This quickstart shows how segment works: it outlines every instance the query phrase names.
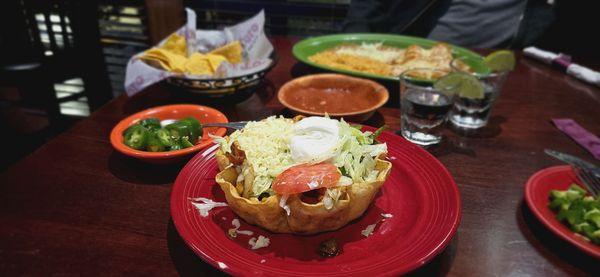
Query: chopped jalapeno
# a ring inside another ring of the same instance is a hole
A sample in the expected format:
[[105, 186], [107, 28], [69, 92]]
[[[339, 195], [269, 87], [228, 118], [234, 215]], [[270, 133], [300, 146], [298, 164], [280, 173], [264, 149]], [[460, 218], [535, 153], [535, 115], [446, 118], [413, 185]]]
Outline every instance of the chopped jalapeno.
[[160, 120], [156, 118], [147, 118], [142, 120], [141, 120], [139, 124], [146, 128], [150, 130], [157, 130], [161, 128]]
[[166, 147], [166, 145], [162, 143], [162, 142], [158, 137], [156, 133], [151, 133], [148, 138], [147, 145], [147, 150], [151, 152], [161, 152], [165, 151]]
[[183, 137], [181, 138], [180, 139], [180, 143], [184, 149], [185, 148], [192, 147], [193, 145], [188, 139], [188, 138]]
[[377, 139], [386, 128], [387, 130], [388, 126], [386, 125], [384, 125], [379, 128], [371, 135], [373, 140], [373, 144], [379, 143], [377, 141]]
[[166, 146], [170, 146], [173, 145], [174, 142], [168, 131], [164, 129], [159, 129], [156, 131], [156, 135], [159, 140]]
[[124, 143], [128, 146], [135, 149], [139, 150], [143, 150], [146, 146], [149, 134], [149, 131], [145, 127], [136, 124], [128, 128], [125, 132], [124, 139]]
[[566, 190], [551, 190], [549, 194], [550, 201], [548, 205], [551, 209], [557, 211], [556, 219], [567, 224], [571, 230], [582, 235], [593, 243], [600, 245], [600, 198], [595, 199], [593, 196], [588, 196], [586, 191], [577, 185], [573, 184]]
[[192, 147], [198, 140], [202, 134], [202, 126], [197, 120], [191, 117], [187, 117], [162, 127], [159, 119], [155, 118], [148, 118], [141, 120], [127, 129], [123, 134], [124, 138], [124, 143], [128, 146], [135, 149], [153, 152], [158, 152], [176, 150]]
[[178, 142], [174, 143], [170, 148], [170, 150], [179, 150], [183, 149], [183, 146]]
[[190, 127], [190, 142], [192, 143], [196, 143], [202, 135], [202, 127], [200, 123], [195, 118], [189, 117], [187, 117], [180, 120], [180, 122], [182, 122]]
[[165, 127], [166, 130], [169, 131], [170, 135], [174, 138], [189, 137], [191, 136], [191, 126], [190, 126], [186, 123], [179, 121], [173, 123], [166, 126]]

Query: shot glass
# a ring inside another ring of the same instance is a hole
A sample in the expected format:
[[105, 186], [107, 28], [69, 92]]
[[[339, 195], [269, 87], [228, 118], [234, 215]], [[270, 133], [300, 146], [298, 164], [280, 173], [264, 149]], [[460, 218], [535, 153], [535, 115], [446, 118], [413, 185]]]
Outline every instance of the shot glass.
[[[401, 74], [400, 79], [401, 84], [400, 88], [401, 96], [401, 135], [408, 140], [416, 144], [424, 146], [439, 143], [442, 139], [441, 131], [446, 120], [453, 103], [454, 93], [451, 92], [452, 88], [446, 88], [444, 91], [433, 88], [432, 76], [443, 76], [448, 72], [434, 69], [410, 69]], [[429, 76], [424, 78], [421, 76]]]
[[465, 65], [482, 64], [482, 58], [459, 57], [452, 60], [451, 65], [452, 70], [469, 74], [477, 78], [482, 83], [484, 90], [483, 98], [478, 99], [456, 96], [449, 116], [451, 124], [459, 128], [470, 129], [477, 129], [486, 126], [489, 120], [492, 108], [501, 91], [507, 76], [509, 72], [501, 72], [479, 73], [466, 70]]

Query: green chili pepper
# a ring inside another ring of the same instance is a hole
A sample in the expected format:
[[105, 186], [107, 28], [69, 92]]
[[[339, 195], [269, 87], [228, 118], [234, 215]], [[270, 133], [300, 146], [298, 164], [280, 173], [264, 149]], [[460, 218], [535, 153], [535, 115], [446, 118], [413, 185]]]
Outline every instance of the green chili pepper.
[[161, 128], [160, 120], [156, 118], [147, 118], [142, 120], [138, 123], [149, 130], [156, 130]]
[[170, 150], [178, 150], [191, 147], [198, 141], [202, 134], [202, 127], [198, 120], [191, 117], [187, 117], [161, 128], [160, 119], [154, 118], [147, 118], [140, 121], [136, 124], [128, 128], [124, 133], [124, 143], [130, 147], [135, 149], [153, 152], [160, 152]]
[[191, 137], [191, 126], [184, 122], [178, 121], [173, 123], [166, 126], [165, 125], [165, 129], [169, 132], [170, 136], [174, 138], [174, 139], [178, 139], [182, 137]]
[[192, 147], [194, 145], [186, 138], [182, 137], [181, 139], [180, 137], [180, 145], [184, 148]]
[[558, 212], [556, 216], [557, 220], [567, 223], [571, 230], [585, 236], [594, 243], [600, 244], [600, 198], [595, 198], [591, 196], [582, 188], [576, 185], [572, 185], [566, 190], [552, 190], [550, 193], [550, 200], [549, 207]]
[[156, 132], [151, 132], [148, 137], [147, 145], [146, 149], [151, 152], [161, 152], [165, 151], [166, 147], [158, 137]]
[[178, 122], [182, 122], [184, 124], [188, 125], [190, 128], [190, 142], [192, 143], [196, 143], [198, 139], [202, 136], [202, 127], [199, 121], [194, 118], [190, 117], [187, 117], [182, 119]]
[[167, 130], [162, 128], [157, 130], [156, 131], [156, 137], [166, 146], [172, 146], [174, 142], [171, 136]]
[[181, 145], [178, 140], [177, 142], [175, 142], [170, 146], [170, 150], [172, 151], [179, 150], [183, 149], [182, 145]]
[[142, 150], [146, 147], [149, 134], [149, 131], [144, 127], [138, 124], [137, 124], [128, 128], [124, 133], [124, 144], [130, 147], [138, 150]]
[[594, 209], [587, 212], [586, 213], [584, 216], [585, 219], [595, 224], [597, 228], [600, 228], [600, 210], [594, 208]]
[[356, 124], [350, 124], [351, 127], [356, 129], [358, 130], [362, 130], [363, 126], [364, 125]]
[[388, 126], [387, 125], [383, 125], [374, 132], [371, 136], [373, 140], [373, 144], [377, 143], [377, 139], [384, 130], [388, 128]]

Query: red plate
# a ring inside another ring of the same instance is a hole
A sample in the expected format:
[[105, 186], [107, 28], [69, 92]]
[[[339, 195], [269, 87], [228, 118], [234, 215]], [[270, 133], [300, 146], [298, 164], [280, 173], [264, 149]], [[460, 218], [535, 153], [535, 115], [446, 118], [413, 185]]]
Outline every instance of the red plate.
[[575, 183], [580, 184], [573, 171], [570, 166], [556, 166], [547, 168], [539, 171], [532, 176], [525, 185], [525, 201], [535, 216], [548, 228], [557, 235], [580, 249], [600, 259], [600, 246], [594, 244], [585, 240], [581, 236], [577, 235], [564, 224], [556, 220], [556, 216], [555, 212], [548, 208], [549, 198], [550, 191], [554, 189], [561, 190], [566, 190], [571, 184]]
[[[232, 275], [305, 276], [389, 275], [395, 275], [408, 272], [424, 264], [441, 252], [450, 241], [458, 226], [461, 214], [461, 207], [458, 189], [452, 177], [441, 163], [423, 149], [392, 133], [384, 132], [379, 139], [388, 143], [389, 159], [394, 165], [390, 175], [374, 202], [367, 210], [363, 216], [338, 230], [310, 236], [271, 233], [260, 228], [243, 222], [240, 230], [251, 230], [255, 237], [262, 235], [271, 239], [268, 247], [252, 251], [247, 243], [251, 236], [239, 235], [233, 240], [228, 237], [227, 230], [232, 227], [232, 219], [237, 217], [228, 207], [212, 209], [207, 217], [202, 217], [190, 203], [189, 198], [204, 197], [225, 203], [224, 195], [213, 179], [218, 170], [214, 156], [215, 147], [211, 147], [195, 156], [180, 173], [174, 184], [171, 197], [171, 214], [176, 228], [188, 245], [203, 259], [214, 266]], [[316, 252], [319, 243], [332, 237], [336, 238], [343, 253], [333, 258], [322, 258]], [[361, 236], [361, 231], [380, 220], [386, 212], [394, 216], [380, 222], [370, 237]]]

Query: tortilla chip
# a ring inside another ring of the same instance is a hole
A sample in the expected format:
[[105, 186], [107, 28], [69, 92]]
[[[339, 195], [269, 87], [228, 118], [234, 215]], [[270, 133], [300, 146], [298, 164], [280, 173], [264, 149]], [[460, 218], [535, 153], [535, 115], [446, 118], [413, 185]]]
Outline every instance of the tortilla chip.
[[185, 65], [187, 60], [184, 56], [172, 53], [172, 52], [159, 48], [153, 48], [148, 50], [143, 54], [141, 58], [145, 60], [149, 60], [156, 61], [166, 70], [171, 71], [177, 73], [183, 73], [185, 70]]
[[312, 234], [339, 229], [362, 215], [373, 201], [377, 193], [383, 185], [391, 170], [392, 164], [388, 161], [377, 158], [375, 168], [380, 173], [373, 182], [355, 183], [347, 187], [344, 194], [332, 209], [327, 209], [322, 202], [311, 204], [304, 203], [298, 194], [289, 196], [287, 203], [292, 213], [288, 215], [279, 205], [280, 195], [272, 195], [260, 201], [254, 198], [246, 198], [241, 196], [233, 184], [237, 182], [238, 174], [235, 168], [230, 165], [230, 161], [220, 148], [215, 154], [218, 167], [221, 171], [214, 177], [225, 195], [226, 200], [230, 208], [240, 217], [250, 224], [256, 225], [276, 233]]
[[206, 55], [206, 57], [212, 69], [213, 73], [217, 71], [218, 67], [220, 66], [222, 62], [227, 61], [227, 59], [221, 55], [211, 54], [210, 53]]
[[186, 42], [185, 37], [177, 34], [171, 34], [173, 35], [169, 36], [165, 42], [160, 48], [164, 49], [178, 55], [186, 56], [187, 55]]
[[146, 51], [141, 58], [150, 64], [161, 67], [165, 70], [176, 73], [184, 73], [198, 75], [210, 75], [214, 74], [221, 64], [225, 61], [233, 62], [232, 61], [238, 62], [242, 59], [241, 55], [242, 51], [241, 45], [239, 41], [233, 42], [215, 50], [208, 54], [194, 53], [190, 57], [186, 57], [186, 44], [185, 37], [176, 34], [170, 35], [162, 46], [153, 48]]
[[223, 46], [213, 50], [208, 54], [211, 54], [220, 55], [226, 58], [228, 62], [234, 64], [238, 63], [242, 61], [242, 50], [243, 52], [242, 46], [240, 42], [236, 40]]
[[193, 53], [187, 60], [185, 64], [185, 69], [186, 73], [198, 75], [213, 74], [214, 72], [206, 55], [199, 53]]

